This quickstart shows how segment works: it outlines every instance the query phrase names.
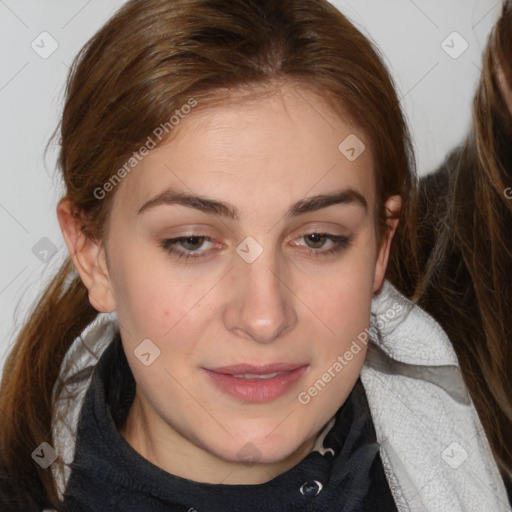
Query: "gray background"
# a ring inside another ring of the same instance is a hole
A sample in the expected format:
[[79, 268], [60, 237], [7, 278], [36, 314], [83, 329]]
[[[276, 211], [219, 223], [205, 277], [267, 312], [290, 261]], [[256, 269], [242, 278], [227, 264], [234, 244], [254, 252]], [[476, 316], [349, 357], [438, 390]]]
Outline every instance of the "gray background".
[[[61, 184], [55, 172], [56, 147], [51, 145], [45, 159], [43, 150], [57, 124], [62, 105], [64, 85], [70, 63], [81, 47], [115, 10], [123, 4], [123, 0], [0, 0], [0, 141], [1, 157], [0, 219], [1, 253], [0, 280], [0, 367], [28, 309], [42, 288], [60, 266], [66, 252], [55, 214], [55, 206], [62, 193]], [[440, 164], [447, 152], [461, 141], [469, 125], [471, 100], [480, 71], [482, 50], [490, 30], [499, 15], [501, 0], [335, 0], [334, 4], [374, 41], [381, 50], [393, 75], [415, 140], [419, 173], [427, 173]], [[52, 44], [59, 46], [48, 56]], [[460, 54], [467, 43], [469, 49]]]

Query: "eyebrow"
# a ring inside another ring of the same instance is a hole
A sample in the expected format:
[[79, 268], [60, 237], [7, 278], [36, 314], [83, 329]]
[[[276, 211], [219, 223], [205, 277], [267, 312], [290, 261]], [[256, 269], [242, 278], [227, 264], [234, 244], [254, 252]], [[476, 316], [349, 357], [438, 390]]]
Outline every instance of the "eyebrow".
[[[171, 190], [167, 190], [154, 197], [146, 203], [138, 210], [137, 216], [151, 209], [161, 205], [180, 205], [196, 209], [206, 213], [218, 215], [235, 220], [239, 220], [239, 210], [234, 206], [224, 202], [192, 194]], [[348, 188], [329, 194], [322, 194], [309, 197], [300, 200], [291, 206], [285, 215], [286, 218], [290, 218], [339, 204], [355, 204], [363, 207], [366, 212], [369, 208], [366, 200], [363, 195], [353, 188]]]

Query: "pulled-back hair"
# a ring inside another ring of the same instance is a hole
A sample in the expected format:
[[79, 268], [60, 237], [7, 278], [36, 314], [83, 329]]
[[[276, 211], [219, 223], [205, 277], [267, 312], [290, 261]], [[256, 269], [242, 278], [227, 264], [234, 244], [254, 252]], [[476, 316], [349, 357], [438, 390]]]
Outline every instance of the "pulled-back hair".
[[[250, 93], [255, 85], [277, 87], [285, 79], [315, 93], [339, 115], [352, 121], [364, 133], [366, 146], [373, 152], [377, 195], [376, 219], [380, 234], [385, 224], [384, 202], [388, 196], [399, 194], [403, 201], [402, 218], [408, 220], [413, 207], [415, 178], [410, 139], [390, 76], [372, 44], [334, 7], [325, 0], [130, 0], [89, 41], [74, 60], [67, 83], [65, 103], [60, 128], [60, 154], [58, 162], [68, 197], [85, 234], [92, 239], [104, 240], [108, 233], [108, 215], [116, 189], [102, 197], [101, 189], [161, 125], [168, 126], [170, 118], [192, 98], [198, 103], [193, 111], [229, 101], [231, 92]], [[72, 342], [99, 314], [90, 304], [87, 291], [68, 257], [29, 315], [5, 364], [0, 393], [0, 410], [3, 414], [3, 427], [0, 432], [0, 453], [4, 476], [4, 493], [28, 508], [30, 501], [44, 504], [46, 495], [54, 508], [59, 508], [59, 494], [50, 470], [41, 469], [31, 458], [31, 452], [44, 440], [52, 445], [52, 395], [60, 387], [59, 368]], [[414, 227], [404, 220], [399, 227], [407, 240], [414, 240]]]

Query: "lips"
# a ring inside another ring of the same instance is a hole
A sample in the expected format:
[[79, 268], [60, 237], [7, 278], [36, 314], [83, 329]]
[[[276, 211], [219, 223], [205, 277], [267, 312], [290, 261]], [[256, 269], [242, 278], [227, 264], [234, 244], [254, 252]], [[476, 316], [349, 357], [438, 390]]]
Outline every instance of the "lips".
[[292, 363], [273, 363], [265, 365], [240, 364], [204, 370], [219, 390], [229, 395], [245, 402], [267, 402], [278, 398], [289, 392], [294, 385], [304, 374], [309, 365]]
[[218, 373], [230, 375], [251, 374], [258, 375], [262, 375], [279, 372], [289, 372], [306, 365], [302, 364], [284, 363], [271, 363], [273, 364], [259, 365], [243, 364], [227, 366], [212, 369], [210, 370]]

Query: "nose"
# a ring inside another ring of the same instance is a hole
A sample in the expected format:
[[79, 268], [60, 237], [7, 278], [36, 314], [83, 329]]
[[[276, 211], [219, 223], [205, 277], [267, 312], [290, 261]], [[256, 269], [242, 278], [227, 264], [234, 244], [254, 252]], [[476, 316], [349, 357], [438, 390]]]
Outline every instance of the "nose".
[[224, 314], [224, 322], [227, 329], [237, 335], [264, 344], [271, 343], [284, 332], [293, 328], [297, 322], [297, 315], [293, 305], [293, 292], [283, 273], [279, 271], [278, 263], [269, 251], [265, 251], [255, 262], [247, 263], [242, 260], [235, 262], [236, 267], [232, 280], [233, 292]]

